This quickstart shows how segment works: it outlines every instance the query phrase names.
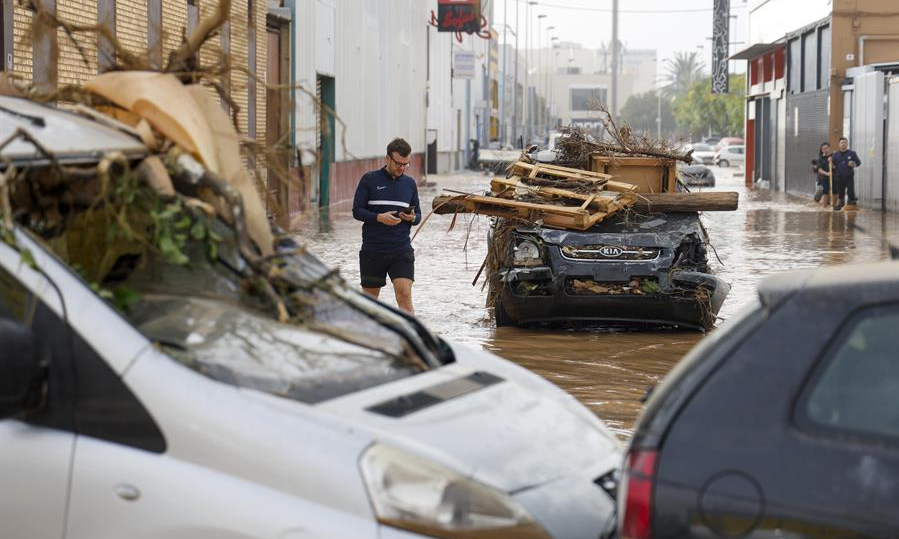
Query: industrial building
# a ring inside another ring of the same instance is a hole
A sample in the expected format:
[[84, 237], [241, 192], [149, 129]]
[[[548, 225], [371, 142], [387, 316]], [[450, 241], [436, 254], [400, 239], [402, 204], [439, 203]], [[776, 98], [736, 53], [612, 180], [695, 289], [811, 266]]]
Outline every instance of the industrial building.
[[862, 208], [899, 211], [899, 4], [891, 0], [811, 0], [800, 4], [786, 0], [755, 0], [749, 7], [749, 46], [730, 58], [748, 61], [745, 134], [747, 153], [745, 181], [749, 186], [768, 181], [775, 190], [811, 195], [815, 188], [815, 177], [809, 164], [823, 141], [835, 147], [840, 137], [846, 136], [863, 163], [856, 173], [856, 191]]

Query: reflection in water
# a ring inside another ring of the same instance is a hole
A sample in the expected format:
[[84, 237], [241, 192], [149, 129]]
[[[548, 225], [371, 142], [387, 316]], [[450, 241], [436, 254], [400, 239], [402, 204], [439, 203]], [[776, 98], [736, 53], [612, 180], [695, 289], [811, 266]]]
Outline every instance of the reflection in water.
[[[491, 314], [484, 306], [483, 278], [473, 287], [472, 281], [485, 256], [489, 221], [486, 217], [459, 215], [455, 227], [449, 231], [451, 216], [432, 216], [413, 244], [416, 251], [416, 276], [414, 302], [417, 316], [440, 335], [494, 352], [526, 367], [556, 383], [586, 404], [624, 438], [630, 432], [647, 388], [657, 383], [703, 335], [683, 332], [615, 332], [596, 330], [495, 329]], [[719, 190], [740, 191], [740, 208], [734, 212], [707, 212], [703, 219], [720, 263], [712, 256], [712, 267], [733, 287], [718, 316], [725, 321], [754, 297], [758, 279], [775, 272], [826, 265], [879, 260], [889, 256], [886, 238], [899, 239], [899, 215], [868, 211], [836, 212], [816, 206], [809, 200], [763, 191], [746, 191], [739, 176], [732, 176], [732, 169], [716, 169]], [[353, 219], [348, 205], [301, 222], [296, 238], [329, 264], [340, 267], [346, 280], [358, 286], [358, 250], [361, 243], [361, 224]], [[488, 190], [490, 177], [473, 174], [429, 177], [440, 186], [474, 194]], [[439, 190], [429, 187], [419, 192], [424, 209]], [[393, 294], [387, 291], [381, 297], [393, 304]]]

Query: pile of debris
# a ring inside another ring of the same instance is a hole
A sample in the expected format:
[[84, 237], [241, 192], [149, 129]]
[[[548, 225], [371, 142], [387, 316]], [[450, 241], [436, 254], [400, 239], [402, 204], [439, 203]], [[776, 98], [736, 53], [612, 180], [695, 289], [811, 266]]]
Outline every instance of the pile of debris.
[[713, 192], [693, 193], [685, 192], [639, 193], [637, 185], [615, 180], [608, 174], [548, 164], [519, 161], [510, 166], [508, 178], [494, 178], [491, 182], [491, 191], [486, 195], [462, 193], [439, 195], [433, 200], [432, 207], [435, 214], [476, 213], [539, 226], [584, 231], [623, 209], [648, 213], [661, 212], [731, 211], [737, 208], [738, 196], [737, 192]]
[[509, 175], [506, 179], [496, 178], [491, 181], [491, 191], [489, 196], [465, 194], [460, 196], [442, 195], [435, 198], [433, 203], [434, 213], [443, 214], [462, 212], [477, 213], [496, 217], [521, 220], [540, 225], [577, 230], [586, 230], [610, 215], [634, 204], [638, 199], [635, 185], [611, 180], [611, 176], [606, 174], [545, 164], [518, 161], [509, 167]]

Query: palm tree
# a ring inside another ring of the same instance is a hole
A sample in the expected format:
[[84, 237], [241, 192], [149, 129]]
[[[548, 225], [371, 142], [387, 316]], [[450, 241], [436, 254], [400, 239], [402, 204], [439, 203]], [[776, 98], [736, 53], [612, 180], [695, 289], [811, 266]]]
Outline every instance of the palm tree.
[[691, 52], [678, 51], [672, 60], [671, 58], [665, 60], [666, 68], [666, 77], [669, 81], [669, 85], [665, 87], [664, 91], [669, 97], [674, 96], [680, 96], [685, 94], [693, 83], [702, 79], [704, 66], [699, 57], [699, 53], [695, 51]]

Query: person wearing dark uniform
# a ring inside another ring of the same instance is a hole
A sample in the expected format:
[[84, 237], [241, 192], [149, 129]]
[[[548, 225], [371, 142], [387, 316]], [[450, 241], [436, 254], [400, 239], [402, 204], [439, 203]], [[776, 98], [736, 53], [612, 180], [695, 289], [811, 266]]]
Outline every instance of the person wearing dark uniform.
[[830, 167], [829, 162], [832, 152], [829, 143], [825, 142], [820, 145], [818, 159], [814, 162], [814, 166], [817, 176], [817, 187], [814, 197], [815, 203], [824, 198], [824, 205], [831, 205], [831, 188]]
[[844, 203], [848, 206], [856, 207], [857, 201], [856, 195], [854, 189], [854, 169], [861, 165], [861, 161], [856, 152], [849, 149], [848, 139], [844, 137], [839, 140], [839, 150], [832, 153], [832, 170], [834, 181], [834, 189], [838, 200], [833, 207], [834, 210], [839, 210], [844, 207]]
[[396, 138], [388, 144], [384, 168], [366, 173], [360, 180], [354, 197], [353, 212], [354, 218], [364, 223], [362, 227], [362, 246], [359, 254], [361, 283], [364, 292], [377, 298], [389, 275], [392, 282], [398, 306], [408, 312], [413, 314], [412, 295], [412, 285], [414, 281], [414, 252], [411, 245], [410, 234], [411, 227], [420, 223], [421, 215], [416, 181], [404, 173], [411, 163], [411, 146], [404, 139]]

